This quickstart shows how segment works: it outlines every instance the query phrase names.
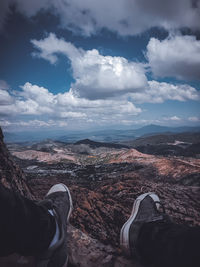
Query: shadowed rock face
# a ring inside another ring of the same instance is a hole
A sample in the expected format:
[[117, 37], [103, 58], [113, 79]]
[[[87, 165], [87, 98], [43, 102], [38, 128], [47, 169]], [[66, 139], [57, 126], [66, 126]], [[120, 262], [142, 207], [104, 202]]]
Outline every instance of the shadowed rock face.
[[13, 161], [10, 154], [5, 145], [3, 141], [3, 134], [1, 128], [0, 129], [0, 182], [6, 187], [18, 192], [22, 195], [28, 197], [32, 199], [34, 197], [33, 196], [27, 184], [26, 179], [24, 174], [17, 164]]

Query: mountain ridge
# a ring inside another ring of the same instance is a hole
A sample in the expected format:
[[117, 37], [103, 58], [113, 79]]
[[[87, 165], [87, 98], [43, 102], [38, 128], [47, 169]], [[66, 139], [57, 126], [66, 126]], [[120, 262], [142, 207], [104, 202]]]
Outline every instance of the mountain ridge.
[[177, 127], [170, 127], [151, 124], [141, 127], [137, 129], [128, 129], [120, 130], [109, 129], [98, 131], [82, 131], [70, 132], [70, 131], [66, 133], [57, 131], [47, 131], [27, 132], [17, 132], [13, 133], [9, 132], [4, 132], [6, 142], [13, 142], [36, 141], [41, 141], [49, 138], [51, 139], [69, 143], [73, 143], [83, 139], [91, 139], [95, 141], [110, 142], [116, 142], [126, 140], [134, 139], [143, 135], [160, 133], [169, 132], [175, 133], [176, 132], [200, 132], [200, 126], [192, 127], [187, 126]]

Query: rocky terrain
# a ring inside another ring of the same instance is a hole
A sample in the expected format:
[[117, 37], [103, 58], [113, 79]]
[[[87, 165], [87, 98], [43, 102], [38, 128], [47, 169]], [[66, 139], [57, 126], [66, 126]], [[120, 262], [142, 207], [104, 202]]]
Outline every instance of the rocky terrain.
[[151, 135], [144, 136], [136, 139], [123, 142], [123, 144], [124, 144], [130, 147], [134, 148], [143, 153], [154, 155], [173, 156], [179, 156], [187, 157], [200, 158], [200, 132], [185, 132], [183, 133], [167, 133]]
[[70, 245], [69, 249], [71, 266], [113, 266], [117, 267], [128, 266], [139, 266], [138, 262], [133, 262], [122, 253], [119, 244], [119, 236], [120, 230], [123, 224], [128, 218], [132, 209], [132, 205], [137, 196], [148, 191], [156, 192], [160, 197], [166, 208], [166, 212], [171, 216], [174, 221], [181, 224], [196, 225], [200, 225], [200, 159], [189, 157], [168, 157], [145, 154], [126, 146], [110, 146], [95, 144], [88, 141], [80, 142], [73, 144], [69, 144], [48, 140], [42, 143], [28, 144], [21, 145], [17, 144], [10, 144], [9, 149], [16, 163], [21, 166], [26, 176], [21, 172], [26, 190], [30, 188], [35, 199], [42, 199], [46, 193], [53, 184], [61, 182], [66, 184], [70, 189], [73, 199], [74, 209], [70, 221], [71, 225], [68, 230], [70, 241]]
[[15, 160], [23, 169], [29, 178], [28, 180], [36, 178], [63, 177], [68, 180], [76, 183], [81, 181], [88, 186], [93, 182], [106, 180], [110, 177], [109, 179], [114, 179], [120, 175], [135, 175], [137, 170], [143, 178], [159, 181], [187, 185], [195, 185], [200, 186], [200, 181], [199, 177], [200, 169], [200, 159], [195, 157], [185, 157], [153, 155], [142, 153], [137, 150], [123, 145], [97, 142], [94, 142], [86, 139], [72, 144], [63, 143], [50, 140], [48, 141], [31, 145], [9, 145], [9, 149]]
[[13, 160], [6, 146], [3, 141], [3, 134], [1, 128], [0, 129], [0, 181], [3, 185], [12, 190], [17, 191], [21, 194], [30, 198], [32, 198], [31, 189], [27, 186], [26, 179], [24, 174], [19, 167]]

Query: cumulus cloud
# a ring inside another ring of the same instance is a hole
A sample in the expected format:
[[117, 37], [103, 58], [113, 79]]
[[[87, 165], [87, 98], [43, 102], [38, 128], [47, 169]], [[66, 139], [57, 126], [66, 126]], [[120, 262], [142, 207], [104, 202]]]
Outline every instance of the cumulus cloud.
[[[54, 94], [47, 89], [27, 82], [21, 87], [21, 91], [13, 92], [13, 96], [9, 95], [12, 100], [10, 103], [5, 104], [0, 104], [0, 114], [3, 119], [0, 124], [4, 126], [41, 127], [62, 127], [74, 125], [100, 125], [122, 124], [129, 125], [133, 122], [138, 124], [140, 120], [135, 119], [135, 116], [141, 113], [142, 109], [133, 103], [161, 103], [168, 99], [181, 101], [192, 100], [199, 100], [199, 94], [195, 89], [187, 85], [174, 85], [166, 83], [161, 83], [154, 81], [150, 81], [148, 89], [144, 91], [132, 93], [126, 93], [119, 97], [115, 97], [104, 99], [89, 99], [77, 96], [71, 88], [69, 92]], [[178, 121], [180, 117], [172, 116], [169, 121]], [[17, 120], [18, 116], [23, 117], [23, 120]], [[190, 118], [190, 121], [195, 121], [195, 118]], [[11, 122], [5, 118], [12, 118]], [[9, 94], [9, 90], [5, 92]]]
[[[192, 100], [199, 100], [199, 94], [195, 89], [187, 85], [174, 85], [165, 83], [161, 83], [154, 81], [149, 81], [149, 89], [140, 93], [127, 93], [120, 97], [115, 97], [107, 99], [98, 99], [92, 100], [79, 97], [75, 94], [74, 95], [72, 88], [69, 92], [53, 94], [47, 89], [27, 82], [21, 87], [21, 91], [13, 95], [11, 104], [0, 105], [0, 113], [2, 117], [9, 116], [14, 118], [19, 115], [29, 118], [29, 116], [34, 116], [35, 119], [28, 122], [26, 118], [23, 126], [33, 126], [37, 125], [43, 127], [52, 127], [54, 122], [56, 126], [61, 125], [65, 126], [66, 124], [93, 123], [101, 125], [120, 123], [123, 124], [130, 124], [131, 121], [135, 121], [134, 117], [142, 112], [141, 107], [137, 107], [132, 103], [142, 103], [146, 102], [153, 103], [161, 103], [168, 99], [181, 101]], [[43, 123], [41, 119], [44, 115], [47, 119], [45, 120], [47, 124]], [[174, 116], [170, 119], [178, 121], [178, 117]]]
[[145, 103], [143, 102], [150, 103], [162, 103], [167, 100], [172, 100], [183, 101], [192, 100], [196, 101], [200, 100], [200, 93], [194, 88], [186, 84], [177, 84], [177, 85], [169, 83], [163, 82], [158, 82], [154, 80], [150, 81], [148, 81], [148, 85], [149, 85], [145, 90], [144, 92], [140, 92], [131, 94], [129, 94], [132, 99], [133, 103]]
[[12, 102], [12, 98], [7, 91], [3, 90], [0, 89], [0, 105], [6, 105], [11, 103]]
[[52, 32], [47, 38], [40, 40], [32, 40], [34, 47], [40, 52], [34, 52], [35, 56], [46, 59], [51, 63], [55, 63], [57, 60], [57, 55], [62, 54], [70, 59], [72, 68], [73, 76], [76, 81], [72, 86], [72, 90], [81, 97], [92, 99], [96, 99], [116, 96], [128, 92], [132, 92], [144, 89], [147, 85], [147, 80], [145, 74], [145, 70], [142, 64], [134, 62], [129, 62], [126, 58], [120, 57], [104, 56], [100, 54], [98, 50], [94, 49], [86, 51], [82, 49], [78, 49], [72, 44], [62, 39], [58, 39]]
[[0, 80], [0, 105], [6, 106], [7, 105], [11, 104], [13, 102], [13, 98], [12, 97], [8, 92], [9, 88], [10, 89], [8, 84], [3, 80]]
[[73, 92], [73, 89], [65, 93], [52, 94], [49, 90], [43, 87], [40, 87], [27, 82], [24, 86], [21, 86], [21, 91], [17, 93], [12, 103], [5, 105], [0, 105], [0, 114], [6, 116], [12, 116], [21, 115], [28, 116], [32, 115], [39, 116], [47, 116], [56, 120], [77, 121], [87, 121], [90, 119], [95, 121], [98, 120], [100, 121], [106, 118], [107, 120], [111, 119], [115, 119], [116, 117], [131, 116], [139, 114], [142, 110], [134, 105], [133, 103], [126, 99], [119, 99], [115, 98], [107, 100], [97, 99], [99, 100], [91, 100], [84, 98], [77, 97]]
[[[70, 59], [71, 63], [73, 77], [75, 81], [71, 86], [71, 93], [79, 98], [76, 99], [82, 99], [82, 104], [91, 105], [95, 104], [98, 105], [100, 99], [111, 99], [119, 97], [126, 100], [129, 95], [134, 103], [142, 103], [146, 102], [153, 103], [161, 103], [167, 100], [176, 100], [180, 101], [193, 100], [199, 100], [200, 98], [199, 92], [194, 88], [186, 84], [175, 84], [163, 82], [151, 81], [147, 81], [145, 74], [145, 70], [143, 65], [139, 63], [131, 62], [122, 57], [103, 56], [95, 49], [86, 51], [80, 48], [76, 48], [73, 44], [67, 42], [63, 39], [58, 39], [52, 32], [49, 36], [41, 40], [32, 40], [33, 45], [38, 51], [33, 53], [35, 56], [43, 58], [51, 63], [56, 63], [58, 54], [62, 54]], [[61, 103], [65, 99], [65, 95], [59, 96], [58, 94], [58, 99], [61, 99]], [[86, 99], [91, 100], [99, 100], [95, 102], [86, 101]], [[52, 102], [53, 98], [49, 96]], [[68, 94], [66, 99], [69, 99]]]
[[200, 41], [195, 38], [197, 37], [191, 36], [175, 36], [161, 41], [155, 38], [151, 38], [147, 46], [147, 52], [146, 54], [152, 71], [155, 76], [166, 77], [174, 77], [178, 79], [182, 79], [185, 80], [189, 79], [193, 79], [200, 80]]
[[35, 15], [41, 10], [50, 12], [58, 16], [60, 23], [63, 28], [69, 29], [76, 33], [81, 33], [87, 36], [95, 33], [104, 28], [114, 31], [121, 35], [134, 35], [140, 33], [153, 27], [162, 27], [168, 30], [176, 28], [187, 27], [194, 29], [200, 29], [200, 5], [199, 0], [170, 0], [166, 1], [154, 0], [118, 0], [116, 6], [116, 0], [91, 0], [72, 0], [74, 1], [66, 0], [34, 0], [1, 0], [1, 26], [4, 21], [11, 5], [15, 4], [17, 10], [26, 16], [31, 17]]

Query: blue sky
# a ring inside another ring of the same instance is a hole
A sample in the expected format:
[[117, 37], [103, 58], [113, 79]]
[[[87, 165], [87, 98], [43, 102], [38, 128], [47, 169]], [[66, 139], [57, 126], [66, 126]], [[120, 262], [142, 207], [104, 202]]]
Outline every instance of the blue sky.
[[199, 108], [200, 92], [200, 1], [181, 0], [169, 1], [161, 5], [159, 0], [151, 0], [147, 2], [143, 0], [119, 0], [117, 6], [114, 0], [109, 1], [53, 0], [30, 1], [20, 0], [2, 0], [0, 6], [0, 125], [7, 131], [51, 130], [56, 129], [65, 130], [87, 130], [111, 128], [134, 128], [149, 124], [157, 124], [171, 126], [177, 126], [186, 125], [195, 126], [200, 124], [200, 113]]

